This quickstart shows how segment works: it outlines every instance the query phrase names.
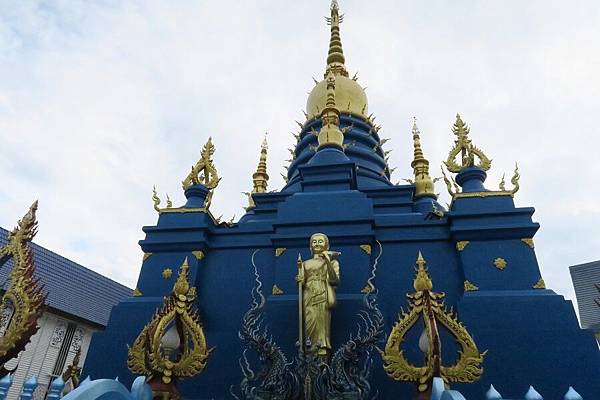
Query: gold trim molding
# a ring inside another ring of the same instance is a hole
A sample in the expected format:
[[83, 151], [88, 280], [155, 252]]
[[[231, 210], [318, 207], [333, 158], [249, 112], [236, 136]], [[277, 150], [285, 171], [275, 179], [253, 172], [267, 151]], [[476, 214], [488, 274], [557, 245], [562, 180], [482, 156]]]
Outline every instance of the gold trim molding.
[[360, 247], [366, 254], [371, 255], [372, 249], [372, 248], [370, 244], [362, 244], [364, 245], [360, 245]]
[[534, 290], [535, 289], [546, 289], [546, 285], [544, 279], [542, 278], [541, 277], [535, 285], [533, 285]]
[[456, 249], [459, 251], [463, 251], [470, 242], [471, 241], [460, 241], [456, 243]]
[[276, 248], [275, 251], [275, 255], [276, 257], [280, 257], [287, 249], [283, 247], [279, 247], [281, 248]]
[[150, 257], [154, 254], [150, 252], [144, 252], [143, 255], [143, 262], [144, 262]]
[[468, 280], [465, 280], [464, 283], [464, 292], [474, 291], [478, 291], [479, 289], [480, 288]]
[[202, 250], [198, 250], [196, 251], [192, 251], [192, 255], [198, 260], [202, 260], [205, 256], [204, 252]]
[[527, 245], [532, 249], [534, 249], [535, 245], [534, 244], [533, 238], [522, 238], [521, 241]]

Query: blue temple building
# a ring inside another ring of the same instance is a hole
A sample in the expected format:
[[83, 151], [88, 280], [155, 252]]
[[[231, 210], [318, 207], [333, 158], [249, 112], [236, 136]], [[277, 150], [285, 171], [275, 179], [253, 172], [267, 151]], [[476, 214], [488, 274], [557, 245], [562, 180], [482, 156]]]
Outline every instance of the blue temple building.
[[[237, 362], [245, 349], [238, 337], [241, 321], [251, 302], [250, 293], [255, 283], [252, 255], [267, 294], [266, 314], [270, 332], [286, 354], [296, 353], [298, 290], [295, 280], [297, 257], [309, 258], [309, 237], [316, 232], [326, 233], [333, 250], [339, 251], [340, 281], [331, 327], [332, 347], [340, 346], [354, 330], [372, 264], [378, 259], [375, 283], [387, 333], [397, 320], [400, 309], [407, 306], [406, 294], [414, 291], [415, 263], [419, 251], [427, 262], [427, 270], [436, 291], [445, 293], [445, 305], [452, 306], [481, 350], [486, 350], [482, 378], [471, 384], [452, 384], [469, 398], [481, 399], [491, 383], [508, 398], [520, 396], [531, 385], [548, 398], [557, 398], [571, 385], [586, 399], [600, 399], [600, 354], [593, 333], [580, 329], [572, 303], [545, 286], [535, 254], [534, 237], [540, 225], [532, 220], [534, 208], [516, 208], [513, 199], [518, 189], [518, 169], [511, 181], [511, 188], [485, 189], [486, 171], [491, 168], [491, 160], [475, 144], [478, 134], [475, 126], [472, 133], [459, 115], [454, 123], [455, 144], [446, 163], [445, 185], [453, 198], [448, 210], [439, 204], [416, 124], [413, 128], [414, 159], [405, 161], [414, 168], [414, 183], [403, 185], [391, 183], [384, 142], [369, 112], [366, 93], [356, 79], [349, 76], [340, 38], [340, 15], [335, 1], [330, 12], [331, 37], [324, 79], [316, 84], [308, 97], [305, 120], [298, 135], [284, 189], [268, 193], [267, 148], [263, 146], [246, 214], [233, 224], [217, 221], [210, 212], [210, 200], [218, 182], [215, 169], [206, 170], [203, 182], [183, 181], [187, 202], [179, 207], [160, 208], [156, 224], [143, 227], [145, 238], [139, 242], [144, 256], [135, 294], [114, 308], [106, 331], [95, 335], [83, 371], [95, 378], [119, 376], [128, 386], [135, 377], [127, 369], [127, 345], [131, 345], [172, 288], [178, 274], [172, 272], [187, 259], [208, 346], [214, 348], [201, 375], [181, 382], [181, 390], [186, 399], [228, 399], [230, 387], [239, 385], [242, 375]], [[371, 385], [377, 388], [381, 399], [414, 398], [415, 385], [391, 380], [383, 370], [381, 357], [375, 353]], [[406, 354], [417, 364], [422, 356], [417, 346], [422, 327], [405, 339]], [[450, 336], [442, 332], [443, 362], [453, 363], [458, 349]], [[210, 141], [203, 161], [207, 166], [213, 149]]]

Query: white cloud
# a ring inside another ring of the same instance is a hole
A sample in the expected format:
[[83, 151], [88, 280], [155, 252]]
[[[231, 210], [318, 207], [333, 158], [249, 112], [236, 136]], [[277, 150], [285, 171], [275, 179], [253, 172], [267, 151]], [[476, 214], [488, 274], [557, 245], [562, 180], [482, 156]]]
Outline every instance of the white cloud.
[[[299, 119], [312, 83], [311, 76], [319, 77], [323, 70], [329, 31], [321, 18], [327, 11], [326, 1], [300, 2], [116, 2], [4, 2], [0, 7], [0, 132], [1, 225], [10, 227], [33, 199], [40, 198], [40, 244], [133, 287], [142, 261], [136, 241], [142, 237], [141, 226], [156, 223], [150, 199], [152, 184], [182, 203], [180, 183], [210, 134], [217, 147], [215, 162], [223, 179], [213, 202], [215, 215], [240, 215], [245, 199], [239, 192], [249, 190], [263, 132], [269, 131], [271, 189], [284, 185], [279, 175]], [[597, 155], [600, 143], [596, 118], [600, 109], [600, 79], [597, 74], [600, 60], [594, 39], [600, 36], [600, 19], [592, 0], [566, 6], [561, 2], [450, 3], [446, 2], [341, 1], [346, 18], [341, 30], [348, 66], [368, 88], [371, 109], [383, 125], [383, 136], [390, 137], [391, 163], [398, 168], [394, 179], [410, 175], [410, 116], [418, 116], [425, 150], [433, 166], [441, 164], [452, 142], [450, 127], [457, 111], [472, 125], [472, 139], [495, 160], [488, 184], [495, 187], [503, 172], [511, 173], [514, 161], [519, 161], [523, 189], [517, 196], [517, 205], [538, 207], [534, 218], [543, 225], [536, 239], [538, 259], [548, 285], [566, 296], [573, 297], [567, 265], [599, 258], [595, 179], [600, 171]]]

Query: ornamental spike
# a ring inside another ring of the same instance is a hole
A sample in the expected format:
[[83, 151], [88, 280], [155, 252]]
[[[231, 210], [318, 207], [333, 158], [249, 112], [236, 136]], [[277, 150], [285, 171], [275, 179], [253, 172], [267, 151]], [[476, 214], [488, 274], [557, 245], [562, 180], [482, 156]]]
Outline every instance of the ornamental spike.
[[[267, 190], [269, 177], [267, 173], [267, 154], [268, 146], [267, 137], [268, 133], [265, 131], [265, 136], [261, 145], [261, 151], [259, 161], [256, 172], [252, 175], [253, 183], [253, 188], [251, 193], [265, 193]], [[248, 197], [249, 204], [248, 209], [254, 208], [255, 204], [252, 196], [250, 194]]]
[[345, 59], [343, 51], [340, 33], [340, 24], [343, 20], [343, 15], [339, 15], [339, 5], [337, 0], [332, 0], [330, 8], [330, 16], [325, 18], [331, 28], [330, 41], [327, 59], [327, 65], [325, 73], [325, 78], [330, 71], [337, 75], [348, 77], [348, 72], [345, 63]]
[[420, 132], [416, 123], [416, 118], [414, 118], [412, 130], [414, 151], [414, 158], [410, 165], [413, 169], [415, 190], [414, 198], [428, 197], [437, 198], [435, 193], [433, 180], [429, 174], [429, 161], [425, 158], [421, 147], [420, 138]]

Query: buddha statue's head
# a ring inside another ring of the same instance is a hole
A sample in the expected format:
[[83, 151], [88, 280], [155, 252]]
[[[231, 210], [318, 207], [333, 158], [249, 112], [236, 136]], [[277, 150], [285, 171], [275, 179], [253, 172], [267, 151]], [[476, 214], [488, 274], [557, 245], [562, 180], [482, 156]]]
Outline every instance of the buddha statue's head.
[[321, 233], [316, 233], [311, 236], [310, 241], [310, 247], [312, 254], [321, 254], [329, 249], [329, 239], [325, 234]]

